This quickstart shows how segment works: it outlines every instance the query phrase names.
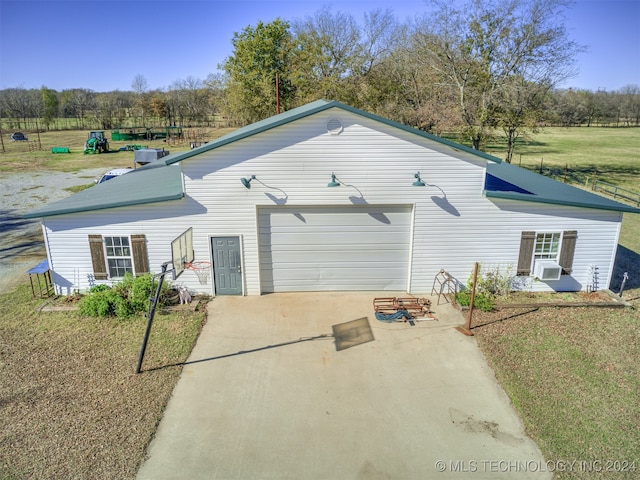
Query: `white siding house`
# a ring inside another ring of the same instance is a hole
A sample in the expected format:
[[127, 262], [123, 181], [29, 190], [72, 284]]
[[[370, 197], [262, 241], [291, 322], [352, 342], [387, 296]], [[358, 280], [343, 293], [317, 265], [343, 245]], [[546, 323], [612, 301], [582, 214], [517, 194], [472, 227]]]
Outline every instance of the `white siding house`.
[[435, 275], [443, 268], [464, 284], [477, 260], [485, 266], [511, 268], [519, 288], [534, 290], [583, 290], [609, 287], [623, 212], [640, 213], [639, 210], [504, 163], [496, 158], [333, 101], [318, 101], [238, 130], [193, 150], [164, 157], [155, 165], [106, 182], [26, 215], [31, 218], [41, 218], [47, 251], [56, 290], [62, 294], [119, 279], [123, 273], [159, 272], [163, 263], [173, 260], [172, 241], [191, 228], [194, 261], [211, 262], [207, 284], [201, 284], [194, 272], [187, 269], [175, 281], [193, 290], [214, 295], [229, 294], [253, 295], [280, 291], [389, 290], [422, 294], [431, 292]]

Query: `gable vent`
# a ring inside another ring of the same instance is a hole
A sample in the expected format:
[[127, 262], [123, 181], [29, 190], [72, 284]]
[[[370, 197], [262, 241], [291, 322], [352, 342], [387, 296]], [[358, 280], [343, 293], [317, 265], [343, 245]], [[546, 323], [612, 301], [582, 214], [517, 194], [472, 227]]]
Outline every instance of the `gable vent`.
[[341, 121], [336, 118], [332, 118], [328, 120], [327, 125], [327, 129], [329, 134], [334, 135], [338, 135], [343, 131], [343, 127]]

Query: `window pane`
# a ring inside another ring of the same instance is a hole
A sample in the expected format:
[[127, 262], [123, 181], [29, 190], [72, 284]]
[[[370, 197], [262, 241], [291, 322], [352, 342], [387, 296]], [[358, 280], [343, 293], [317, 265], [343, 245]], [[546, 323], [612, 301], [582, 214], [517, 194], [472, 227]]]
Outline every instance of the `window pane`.
[[536, 235], [535, 253], [534, 256], [535, 259], [548, 259], [557, 260], [561, 234], [557, 232], [555, 233], [540, 233]]
[[107, 260], [109, 275], [111, 278], [122, 277], [128, 272], [133, 274], [131, 251], [128, 237], [105, 237], [105, 241]]
[[132, 263], [130, 259], [109, 259], [108, 262], [109, 269], [109, 273], [110, 277], [122, 277], [128, 272], [133, 274]]

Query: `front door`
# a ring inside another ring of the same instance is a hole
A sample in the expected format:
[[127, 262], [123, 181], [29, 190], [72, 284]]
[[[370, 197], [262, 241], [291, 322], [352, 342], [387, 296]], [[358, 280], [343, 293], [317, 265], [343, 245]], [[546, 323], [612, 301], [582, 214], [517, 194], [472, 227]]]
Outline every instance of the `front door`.
[[240, 257], [240, 241], [239, 237], [211, 237], [211, 243], [214, 273], [215, 291], [215, 295], [242, 295], [242, 277]]

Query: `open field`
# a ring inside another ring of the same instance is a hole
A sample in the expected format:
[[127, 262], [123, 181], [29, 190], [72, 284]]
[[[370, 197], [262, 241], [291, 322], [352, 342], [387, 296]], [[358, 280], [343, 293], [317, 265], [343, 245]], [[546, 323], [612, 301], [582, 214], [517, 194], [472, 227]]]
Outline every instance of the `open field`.
[[[528, 136], [517, 143], [512, 163], [538, 172], [542, 164], [543, 174], [562, 180], [567, 166], [569, 183], [584, 183], [585, 179], [590, 179], [597, 170], [597, 178], [604, 181], [640, 192], [640, 128], [573, 127], [575, 128], [549, 127], [538, 133]], [[504, 159], [504, 144], [496, 142], [487, 147], [487, 152]]]
[[[29, 142], [10, 142], [9, 134], [3, 131], [5, 152], [0, 152], [0, 173], [45, 171], [72, 172], [84, 169], [102, 166], [106, 169], [120, 167], [134, 167], [134, 151], [117, 151], [128, 145], [140, 145], [144, 147], [166, 149], [173, 153], [190, 149], [189, 139], [175, 144], [168, 143], [164, 140], [144, 141], [111, 141], [110, 131], [106, 131], [110, 146], [110, 152], [102, 154], [84, 154], [84, 143], [88, 136], [89, 131], [65, 131], [46, 131], [39, 134], [39, 149], [35, 150], [38, 144], [38, 135], [34, 133], [28, 133]], [[209, 141], [234, 130], [230, 128], [199, 128], [197, 129], [185, 129], [185, 133], [198, 138], [199, 141]], [[52, 154], [52, 147], [68, 147], [71, 153], [67, 154]]]
[[[0, 479], [47, 478], [133, 478], [180, 371], [180, 367], [161, 367], [179, 362], [188, 356], [203, 318], [202, 314], [159, 315], [156, 321], [144, 369], [159, 368], [137, 376], [133, 372], [145, 322], [140, 318], [130, 322], [86, 319], [70, 313], [35, 313], [41, 301], [32, 299], [29, 287], [22, 285], [13, 293], [0, 295], [0, 464]], [[527, 430], [549, 461], [577, 462], [577, 466], [555, 474], [556, 478], [578, 479], [591, 478], [632, 479], [640, 476], [640, 366], [637, 361], [640, 349], [640, 215], [625, 214], [612, 290], [619, 290], [622, 272], [630, 272], [623, 297], [635, 306], [626, 309], [545, 307], [526, 310], [498, 310], [483, 317], [484, 326], [473, 329], [479, 345], [522, 418]], [[541, 163], [564, 170], [564, 165], [586, 174], [594, 167], [610, 181], [640, 192], [640, 129], [576, 128], [572, 129], [549, 129], [518, 147], [514, 161], [534, 170]], [[45, 152], [29, 152], [27, 144], [4, 144], [8, 151], [0, 154], [0, 175], [15, 175], [19, 172], [38, 174], [37, 186], [46, 183], [47, 172], [78, 172], [85, 168], [131, 166], [133, 152], [98, 155], [51, 155], [51, 146], [81, 145], [87, 132], [54, 132], [40, 135]], [[39, 193], [36, 201], [47, 201], [47, 193]], [[28, 243], [38, 246], [37, 231]], [[217, 129], [212, 135], [218, 136], [229, 130]], [[496, 145], [489, 150], [500, 157]], [[161, 142], [148, 145], [162, 149]]]

